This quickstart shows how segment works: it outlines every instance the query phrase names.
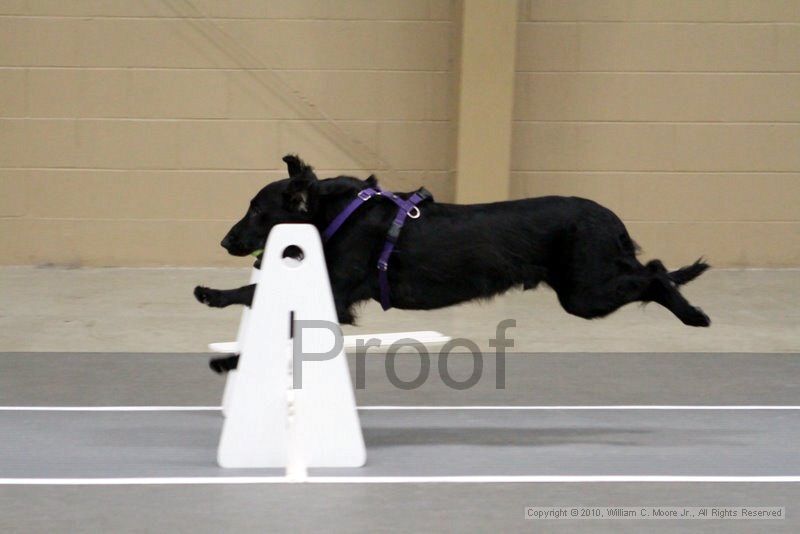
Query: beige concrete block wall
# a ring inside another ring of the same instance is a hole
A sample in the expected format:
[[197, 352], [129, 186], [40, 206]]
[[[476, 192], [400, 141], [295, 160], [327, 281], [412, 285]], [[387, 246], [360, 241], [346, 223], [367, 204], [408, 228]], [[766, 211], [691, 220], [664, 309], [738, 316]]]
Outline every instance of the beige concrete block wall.
[[661, 257], [672, 265], [683, 264], [703, 254], [716, 266], [800, 266], [800, 1], [713, 0], [526, 0], [519, 21], [511, 189], [514, 197], [556, 194], [590, 197], [610, 207], [622, 217], [648, 257]]
[[[441, 199], [452, 200], [461, 4], [456, 0], [330, 0], [266, 1], [167, 0], [117, 1], [0, 0], [0, 264], [139, 265], [242, 265], [217, 246], [221, 237], [260, 185], [284, 176], [279, 159], [285, 152], [300, 152], [324, 174], [378, 172], [386, 186], [406, 191], [424, 184]], [[513, 197], [569, 193], [596, 199], [620, 213], [648, 256], [658, 256], [675, 266], [705, 253], [716, 266], [799, 266], [800, 257], [800, 0], [520, 0], [510, 188]], [[494, 178], [503, 186], [508, 178], [502, 171]]]
[[406, 191], [424, 184], [441, 199], [452, 199], [454, 7], [449, 0], [249, 1], [190, 0], [94, 1], [32, 0], [0, 3], [0, 264], [139, 265], [244, 265], [248, 262], [229, 258], [218, 245], [228, 226], [243, 213], [251, 196], [267, 182], [285, 176], [280, 158], [286, 152], [299, 152], [324, 175], [377, 173], [387, 187]]

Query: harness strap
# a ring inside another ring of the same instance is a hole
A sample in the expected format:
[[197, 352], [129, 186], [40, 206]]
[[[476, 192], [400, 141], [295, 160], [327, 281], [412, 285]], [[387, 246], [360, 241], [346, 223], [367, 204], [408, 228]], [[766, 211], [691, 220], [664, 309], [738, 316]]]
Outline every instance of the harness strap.
[[380, 189], [367, 188], [360, 191], [355, 199], [330, 223], [323, 233], [323, 240], [326, 241], [330, 239], [334, 234], [344, 223], [349, 217], [354, 212], [362, 205], [374, 196], [382, 194], [381, 193]]
[[370, 199], [376, 196], [382, 196], [394, 202], [398, 207], [397, 213], [388, 230], [385, 243], [377, 263], [381, 305], [384, 310], [391, 308], [390, 289], [388, 278], [388, 261], [394, 249], [405, 221], [409, 217], [416, 219], [421, 215], [417, 206], [420, 202], [433, 197], [426, 189], [422, 188], [406, 200], [393, 193], [384, 191], [378, 186], [377, 189], [367, 188], [359, 192], [357, 197], [329, 224], [323, 233], [323, 240], [328, 241], [344, 223], [356, 210]]
[[417, 204], [432, 196], [426, 190], [422, 189], [415, 193], [407, 200], [402, 199], [391, 193], [391, 198], [398, 206], [398, 211], [387, 233], [386, 240], [382, 251], [377, 262], [379, 287], [380, 289], [381, 305], [384, 311], [391, 309], [390, 288], [388, 278], [388, 261], [395, 247], [401, 231], [406, 221], [407, 217], [418, 218], [420, 214]]

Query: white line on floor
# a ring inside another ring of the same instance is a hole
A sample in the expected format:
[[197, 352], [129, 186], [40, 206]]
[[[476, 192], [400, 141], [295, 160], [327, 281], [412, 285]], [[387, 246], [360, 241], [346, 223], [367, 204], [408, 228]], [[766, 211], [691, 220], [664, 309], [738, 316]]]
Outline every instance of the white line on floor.
[[800, 410], [800, 406], [782, 405], [606, 405], [602, 406], [588, 405], [516, 406], [494, 406], [481, 405], [477, 406], [363, 406], [357, 409], [362, 410], [379, 410], [392, 411], [407, 410], [411, 411], [482, 410], [561, 411], [608, 410], [732, 410]]
[[514, 476], [319, 476], [296, 480], [282, 476], [224, 477], [148, 477], [126, 478], [0, 478], [0, 485], [179, 485], [254, 484], [306, 483], [327, 484], [417, 484], [438, 483], [442, 484], [465, 483], [477, 484], [484, 483], [639, 483], [675, 483], [796, 483], [800, 482], [800, 476], [702, 476], [638, 475], [577, 475], [573, 476], [553, 475]]
[[162, 411], [166, 412], [179, 411], [221, 411], [221, 406], [0, 406], [0, 411], [45, 411], [68, 412], [157, 412]]
[[[451, 405], [447, 406], [404, 406], [377, 405], [357, 407], [361, 411], [519, 411], [581, 411], [652, 410], [741, 411], [763, 410], [794, 411], [800, 410], [800, 406], [796, 405], [601, 405], [597, 406], [593, 405], [496, 406], [486, 405], [462, 406]], [[46, 411], [69, 412], [137, 412], [216, 411], [221, 411], [221, 406], [0, 406], [0, 411]]]

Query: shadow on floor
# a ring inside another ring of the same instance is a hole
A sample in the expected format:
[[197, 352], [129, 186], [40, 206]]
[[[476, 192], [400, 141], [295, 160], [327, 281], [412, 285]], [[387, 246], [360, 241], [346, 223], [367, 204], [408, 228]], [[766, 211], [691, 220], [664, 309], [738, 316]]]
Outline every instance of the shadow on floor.
[[732, 438], [743, 433], [718, 429], [710, 430], [694, 430], [667, 428], [652, 429], [632, 428], [574, 428], [548, 427], [538, 428], [492, 427], [481, 428], [469, 427], [427, 427], [414, 429], [404, 428], [363, 428], [364, 438], [368, 448], [433, 445], [491, 446], [506, 447], [527, 447], [583, 444], [629, 446], [686, 446], [715, 444], [720, 445], [736, 445], [741, 442]]

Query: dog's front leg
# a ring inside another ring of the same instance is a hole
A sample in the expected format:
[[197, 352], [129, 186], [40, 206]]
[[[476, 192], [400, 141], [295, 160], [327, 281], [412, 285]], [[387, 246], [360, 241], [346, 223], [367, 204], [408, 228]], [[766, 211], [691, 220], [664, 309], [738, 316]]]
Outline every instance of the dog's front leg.
[[212, 370], [218, 374], [224, 374], [232, 370], [234, 370], [238, 368], [239, 354], [229, 356], [214, 358], [209, 361], [209, 365]]
[[194, 290], [194, 296], [198, 301], [211, 307], [222, 308], [232, 305], [242, 305], [251, 306], [256, 285], [252, 284], [238, 288], [227, 290], [219, 290], [201, 286], [197, 286]]

